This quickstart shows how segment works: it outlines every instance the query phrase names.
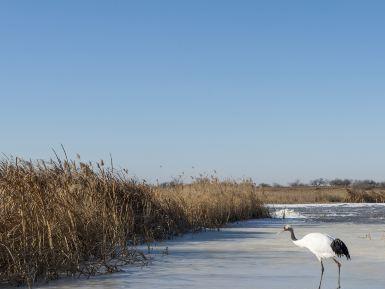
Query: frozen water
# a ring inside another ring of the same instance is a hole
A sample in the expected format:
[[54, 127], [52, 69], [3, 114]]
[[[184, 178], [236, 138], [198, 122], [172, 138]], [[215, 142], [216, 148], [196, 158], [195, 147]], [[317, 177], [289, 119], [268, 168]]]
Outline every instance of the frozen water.
[[[267, 205], [270, 209], [272, 216], [276, 218], [279, 217], [293, 218], [297, 214], [302, 218], [306, 218], [308, 222], [333, 222], [344, 223], [383, 224], [385, 219], [385, 204], [381, 203], [376, 204], [362, 203], [357, 203], [353, 204], [349, 203], [336, 203], [334, 204], [274, 204]], [[283, 212], [289, 212], [285, 216]]]

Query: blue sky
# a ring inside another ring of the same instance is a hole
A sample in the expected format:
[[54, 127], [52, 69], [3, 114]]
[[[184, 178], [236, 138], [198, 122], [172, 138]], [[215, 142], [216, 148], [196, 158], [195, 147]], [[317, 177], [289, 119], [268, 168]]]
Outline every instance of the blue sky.
[[336, 177], [385, 179], [385, 39], [383, 35], [385, 24], [385, 3], [380, 1], [0, 1], [0, 123], [1, 135], [0, 150], [5, 153], [34, 159], [52, 157], [51, 147], [59, 150], [62, 143], [72, 157], [78, 152], [85, 160], [107, 159], [110, 152], [117, 166], [128, 168], [130, 173], [141, 178], [166, 180], [183, 172], [186, 176], [216, 170], [221, 177], [251, 177], [258, 182], [286, 182], [296, 179], [307, 180], [318, 177]]

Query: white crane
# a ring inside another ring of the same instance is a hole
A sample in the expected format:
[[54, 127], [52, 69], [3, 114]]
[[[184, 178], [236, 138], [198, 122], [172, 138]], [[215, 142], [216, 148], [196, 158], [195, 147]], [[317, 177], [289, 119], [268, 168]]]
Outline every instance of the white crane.
[[339, 239], [325, 234], [319, 233], [311, 233], [306, 235], [301, 239], [298, 240], [295, 236], [293, 228], [289, 225], [285, 225], [282, 232], [287, 231], [291, 233], [291, 238], [294, 244], [302, 248], [306, 248], [312, 252], [316, 256], [319, 261], [321, 265], [321, 276], [319, 285], [319, 289], [321, 288], [321, 285], [324, 271], [323, 260], [331, 257], [338, 267], [338, 288], [340, 288], [340, 273], [341, 263], [335, 258], [345, 256], [349, 261], [350, 255], [347, 246]]

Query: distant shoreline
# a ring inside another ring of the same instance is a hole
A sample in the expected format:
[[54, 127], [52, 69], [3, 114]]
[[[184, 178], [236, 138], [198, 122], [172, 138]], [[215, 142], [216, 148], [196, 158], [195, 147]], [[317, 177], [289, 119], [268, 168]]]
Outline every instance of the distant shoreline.
[[266, 204], [295, 204], [302, 203], [306, 204], [313, 203], [385, 203], [385, 189], [381, 188], [363, 189], [356, 189], [348, 187], [326, 187], [302, 186], [300, 187], [260, 187], [257, 196]]

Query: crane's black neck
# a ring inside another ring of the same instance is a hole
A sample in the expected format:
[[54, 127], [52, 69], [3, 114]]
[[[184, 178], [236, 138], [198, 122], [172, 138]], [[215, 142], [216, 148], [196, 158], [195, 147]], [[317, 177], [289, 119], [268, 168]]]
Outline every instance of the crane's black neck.
[[296, 239], [293, 228], [290, 228], [289, 230], [291, 234], [291, 237], [292, 241], [297, 241], [297, 237]]

